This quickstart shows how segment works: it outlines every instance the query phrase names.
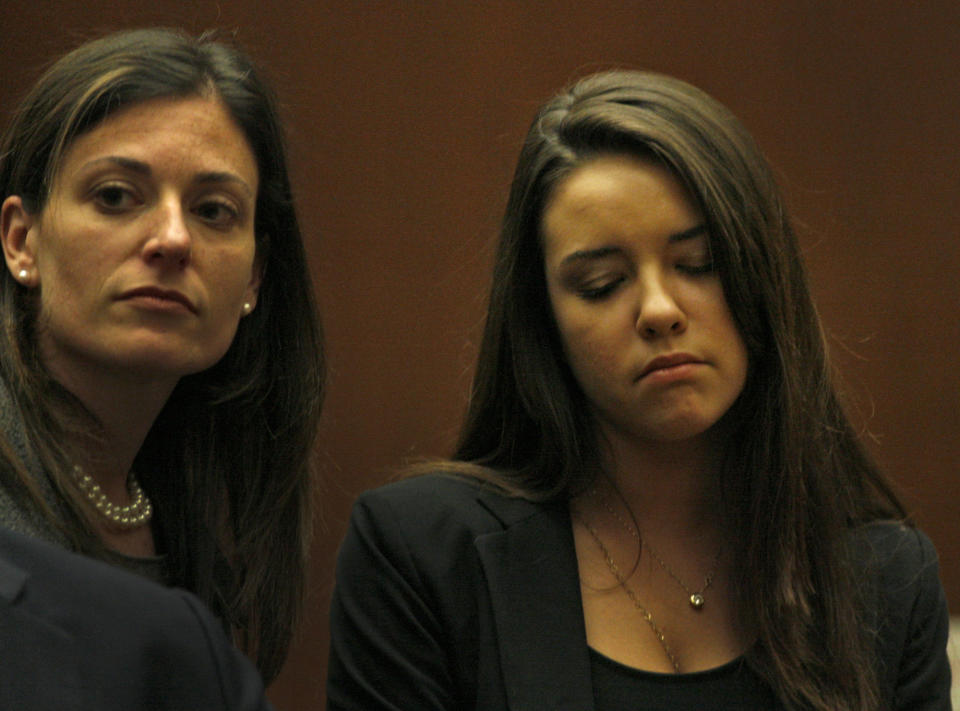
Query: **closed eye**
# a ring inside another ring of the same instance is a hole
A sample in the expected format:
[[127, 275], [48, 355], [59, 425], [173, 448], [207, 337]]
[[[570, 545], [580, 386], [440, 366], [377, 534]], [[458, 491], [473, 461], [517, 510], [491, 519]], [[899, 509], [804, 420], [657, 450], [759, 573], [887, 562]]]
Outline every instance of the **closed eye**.
[[713, 261], [703, 262], [705, 263], [693, 264], [679, 264], [675, 266], [677, 270], [683, 273], [691, 275], [701, 275], [710, 274], [715, 271], [715, 265]]
[[578, 295], [583, 299], [589, 301], [599, 301], [612, 294], [624, 281], [624, 277], [619, 277], [615, 279], [595, 285], [585, 285], [578, 288]]

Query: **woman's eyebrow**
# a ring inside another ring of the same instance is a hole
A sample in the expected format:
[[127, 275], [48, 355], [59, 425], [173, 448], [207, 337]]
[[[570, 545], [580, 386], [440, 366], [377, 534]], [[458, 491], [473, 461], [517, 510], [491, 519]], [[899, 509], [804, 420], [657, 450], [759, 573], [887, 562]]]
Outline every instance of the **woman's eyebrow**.
[[116, 165], [126, 170], [148, 176], [152, 173], [150, 166], [146, 163], [138, 160], [122, 156], [105, 156], [93, 159], [84, 164], [84, 168], [95, 166], [104, 163]]
[[623, 252], [622, 248], [614, 246], [605, 246], [593, 249], [578, 250], [571, 253], [561, 260], [561, 265], [565, 265], [572, 262], [587, 261], [599, 259], [615, 254], [619, 254]]
[[[86, 163], [84, 167], [95, 166], [102, 163], [106, 163], [116, 165], [126, 170], [149, 177], [153, 172], [149, 164], [139, 160], [123, 156], [111, 156], [98, 157]], [[199, 183], [232, 184], [239, 186], [250, 196], [254, 196], [254, 192], [250, 185], [237, 174], [227, 171], [209, 171], [200, 173], [195, 176], [195, 181]]]
[[[587, 261], [599, 259], [624, 252], [621, 247], [613, 246], [605, 246], [593, 249], [578, 250], [571, 253], [561, 260], [561, 266], [574, 262]], [[696, 238], [706, 234], [707, 230], [706, 225], [702, 223], [690, 228], [673, 234], [668, 237], [668, 242], [672, 244]]]
[[240, 187], [251, 197], [255, 196], [254, 192], [249, 184], [239, 176], [231, 172], [226, 172], [213, 171], [197, 174], [196, 181], [202, 183], [227, 183], [236, 185]]

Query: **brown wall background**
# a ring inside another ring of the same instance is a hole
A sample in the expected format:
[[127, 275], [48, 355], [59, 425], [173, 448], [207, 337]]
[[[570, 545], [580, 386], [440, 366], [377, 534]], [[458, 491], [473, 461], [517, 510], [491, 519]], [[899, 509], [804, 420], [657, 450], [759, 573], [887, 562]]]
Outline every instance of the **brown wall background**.
[[821, 312], [848, 389], [858, 405], [857, 419], [941, 553], [943, 579], [955, 610], [960, 610], [960, 533], [957, 432], [960, 428], [960, 90], [960, 4], [953, 0], [904, 3], [897, 0], [782, 0], [777, 3], [616, 1], [441, 2], [198, 0], [191, 5], [144, 0], [0, 1], [0, 105], [1, 123], [48, 59], [102, 31], [155, 24], [235, 30], [243, 45], [266, 66], [280, 94], [287, 123], [295, 186], [329, 342], [330, 382], [320, 449], [324, 480], [311, 592], [303, 635], [270, 695], [281, 709], [320, 709], [327, 642], [326, 612], [332, 580], [332, 562], [354, 495], [387, 479], [398, 464], [413, 458], [444, 454], [452, 443], [466, 399], [482, 319], [492, 247], [518, 147], [535, 107], [562, 85], [588, 71], [619, 65], [663, 70], [699, 85], [731, 107], [751, 129], [780, 175], [800, 231]]

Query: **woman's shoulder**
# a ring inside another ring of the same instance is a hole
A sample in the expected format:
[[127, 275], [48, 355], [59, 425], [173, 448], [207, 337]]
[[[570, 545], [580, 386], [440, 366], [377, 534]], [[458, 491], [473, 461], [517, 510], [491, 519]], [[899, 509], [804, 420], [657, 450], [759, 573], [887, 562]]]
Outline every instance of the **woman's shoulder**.
[[[12, 486], [17, 486], [15, 481], [9, 486], [0, 481], [0, 527], [14, 531], [20, 534], [43, 540], [65, 547], [69, 547], [69, 542], [62, 532], [58, 531], [51, 522], [46, 520], [36, 508], [31, 506], [25, 493], [13, 491]], [[49, 484], [45, 479], [38, 481], [37, 486], [49, 505], [56, 507], [56, 500]]]
[[454, 501], [473, 500], [475, 496], [488, 488], [481, 480], [471, 477], [438, 471], [399, 478], [364, 492], [358, 497], [358, 501], [369, 499], [380, 499], [396, 501], [421, 500], [424, 496], [440, 497]]
[[937, 553], [933, 543], [923, 531], [902, 521], [884, 520], [863, 525], [857, 529], [857, 549], [859, 558], [870, 567], [879, 570], [885, 577], [901, 575], [908, 579], [924, 573], [936, 572], [938, 565]]
[[898, 521], [878, 521], [858, 528], [857, 554], [864, 580], [872, 580], [876, 594], [876, 609], [888, 632], [897, 629], [904, 631], [917, 626], [940, 626], [946, 614], [946, 602], [940, 578], [937, 552], [930, 538], [920, 528]]
[[871, 628], [877, 640], [881, 687], [888, 698], [898, 698], [898, 708], [942, 708], [949, 696], [950, 674], [946, 652], [949, 618], [945, 593], [940, 581], [937, 552], [929, 537], [916, 527], [901, 522], [883, 521], [859, 527], [859, 550], [866, 567], [864, 581], [873, 580], [870, 610]]
[[544, 509], [542, 505], [504, 495], [481, 481], [441, 473], [420, 475], [397, 481], [362, 493], [354, 504], [347, 530], [339, 549], [336, 572], [338, 601], [349, 601], [361, 594], [369, 596], [372, 589], [380, 589], [388, 598], [416, 588], [418, 596], [429, 597], [435, 605], [471, 604], [472, 596], [452, 599], [437, 591], [452, 584], [467, 589], [480, 588], [482, 578], [479, 541], [502, 533], [515, 524], [541, 514]]
[[390, 519], [401, 527], [435, 531], [440, 526], [467, 529], [477, 534], [502, 529], [521, 519], [538, 514], [550, 506], [510, 495], [492, 482], [469, 476], [439, 471], [405, 478], [362, 493], [354, 505], [353, 518]]

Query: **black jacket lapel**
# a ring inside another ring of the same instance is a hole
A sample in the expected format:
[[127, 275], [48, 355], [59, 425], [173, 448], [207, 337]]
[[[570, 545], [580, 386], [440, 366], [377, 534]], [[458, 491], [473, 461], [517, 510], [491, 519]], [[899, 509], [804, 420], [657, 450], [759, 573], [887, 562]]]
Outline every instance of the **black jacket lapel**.
[[568, 511], [563, 504], [546, 508], [519, 501], [505, 511], [502, 501], [495, 514], [505, 522], [506, 530], [479, 537], [476, 543], [486, 576], [494, 614], [505, 687], [511, 711], [593, 711], [590, 668], [579, 589], [579, 580]]

